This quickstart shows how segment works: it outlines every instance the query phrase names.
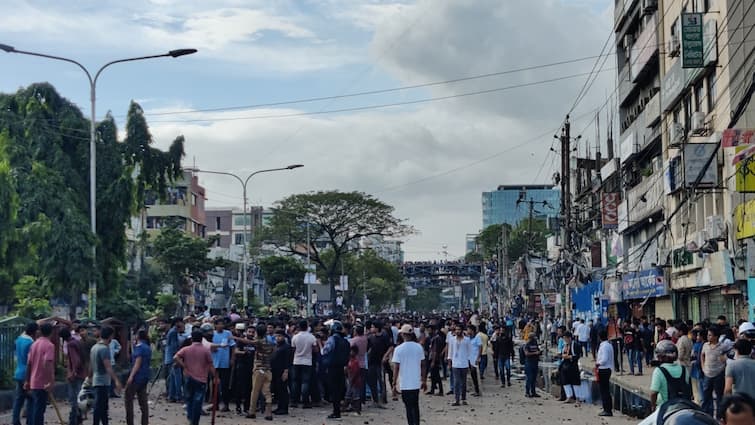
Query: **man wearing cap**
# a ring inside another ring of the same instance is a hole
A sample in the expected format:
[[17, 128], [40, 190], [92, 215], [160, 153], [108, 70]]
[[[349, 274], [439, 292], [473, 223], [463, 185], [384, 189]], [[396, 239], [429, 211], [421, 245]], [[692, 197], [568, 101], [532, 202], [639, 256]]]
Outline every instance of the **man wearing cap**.
[[753, 344], [753, 350], [750, 355], [751, 358], [755, 359], [755, 325], [751, 322], [743, 322], [739, 327], [738, 334], [738, 338], [742, 339], [746, 339], [750, 340]]
[[[424, 350], [420, 344], [416, 342], [416, 336], [411, 325], [405, 323], [400, 330], [400, 335], [404, 342], [395, 348], [392, 359], [394, 366], [394, 376], [398, 376], [399, 388], [405, 406], [408, 425], [420, 425], [419, 396], [419, 391], [427, 389], [426, 378], [426, 364]], [[393, 390], [397, 391], [395, 380]]]

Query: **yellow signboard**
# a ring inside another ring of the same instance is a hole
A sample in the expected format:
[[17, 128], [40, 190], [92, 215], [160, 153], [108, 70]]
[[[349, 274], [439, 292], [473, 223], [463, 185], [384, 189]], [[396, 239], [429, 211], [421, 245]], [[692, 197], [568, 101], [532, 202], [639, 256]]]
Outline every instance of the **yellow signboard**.
[[736, 206], [734, 212], [734, 221], [736, 224], [735, 235], [737, 239], [742, 239], [755, 236], [755, 200], [752, 200]]
[[[741, 193], [744, 192], [755, 192], [755, 161], [752, 158], [736, 163], [736, 191]], [[738, 146], [734, 149], [737, 153], [751, 146], [747, 145], [745, 146]]]

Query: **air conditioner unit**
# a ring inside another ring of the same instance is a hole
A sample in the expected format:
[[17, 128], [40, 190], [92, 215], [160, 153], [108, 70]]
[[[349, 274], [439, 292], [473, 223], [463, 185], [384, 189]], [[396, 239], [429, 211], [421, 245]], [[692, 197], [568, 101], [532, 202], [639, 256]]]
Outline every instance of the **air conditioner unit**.
[[691, 119], [691, 134], [700, 134], [705, 133], [706, 129], [705, 118], [705, 113], [699, 111], [693, 113]]
[[675, 57], [679, 55], [680, 51], [680, 40], [678, 35], [674, 35], [676, 36], [672, 36], [672, 39], [668, 41], [667, 54], [670, 57]]
[[726, 226], [722, 215], [713, 215], [706, 218], [705, 228], [708, 238], [712, 239], [721, 240], [726, 240]]
[[669, 147], [676, 147], [681, 145], [684, 139], [684, 126], [680, 123], [672, 123], [669, 129]]
[[642, 5], [643, 14], [650, 14], [658, 9], [658, 0], [643, 0]]

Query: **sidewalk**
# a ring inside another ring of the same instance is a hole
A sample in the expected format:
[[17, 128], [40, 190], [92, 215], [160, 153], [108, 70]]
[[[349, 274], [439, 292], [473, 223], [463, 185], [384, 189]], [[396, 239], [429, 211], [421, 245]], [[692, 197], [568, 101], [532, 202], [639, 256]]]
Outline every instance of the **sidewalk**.
[[[643, 364], [643, 375], [629, 375], [627, 359], [624, 357], [624, 374], [615, 370], [612, 374], [611, 380], [614, 384], [636, 393], [640, 396], [648, 400], [650, 399], [650, 386], [652, 373], [654, 368], [650, 366], [646, 367]], [[579, 359], [580, 370], [592, 375], [595, 367], [595, 361], [590, 354]], [[553, 360], [558, 353], [557, 350], [549, 350], [551, 358]]]

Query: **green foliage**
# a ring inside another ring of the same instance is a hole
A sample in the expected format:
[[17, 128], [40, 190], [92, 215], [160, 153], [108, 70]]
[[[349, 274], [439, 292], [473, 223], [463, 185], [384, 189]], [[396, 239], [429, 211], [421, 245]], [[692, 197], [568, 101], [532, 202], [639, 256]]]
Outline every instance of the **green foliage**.
[[272, 302], [272, 306], [273, 310], [277, 312], [280, 309], [284, 309], [290, 313], [297, 312], [297, 303], [295, 299], [283, 296], [279, 297], [273, 297]]
[[438, 288], [418, 288], [416, 296], [411, 296], [406, 298], [406, 310], [426, 313], [430, 312], [439, 308], [441, 304], [441, 290]]
[[171, 223], [162, 229], [153, 242], [153, 247], [155, 252], [154, 259], [161, 268], [164, 280], [171, 283], [176, 294], [190, 294], [189, 280], [199, 281], [204, 280], [207, 271], [222, 265], [226, 262], [208, 258], [209, 249], [216, 243], [217, 238], [202, 239], [191, 236], [179, 229], [178, 223]]
[[483, 255], [478, 252], [470, 252], [465, 255], [464, 260], [465, 262], [470, 263], [479, 263], [483, 261], [484, 261]]
[[502, 224], [494, 224], [483, 229], [477, 237], [477, 243], [480, 248], [480, 251], [484, 259], [490, 259], [495, 257], [501, 245]]
[[306, 270], [302, 264], [295, 258], [288, 256], [270, 256], [261, 259], [259, 262], [263, 277], [268, 287], [271, 291], [272, 295], [285, 295], [294, 296], [304, 291], [304, 286], [303, 281]]
[[[0, 302], [16, 299], [27, 309], [29, 301], [9, 291], [23, 276], [34, 276], [40, 286], [50, 293], [48, 298], [62, 298], [69, 302], [73, 313], [90, 280], [96, 280], [102, 294], [119, 293], [126, 256], [125, 230], [131, 214], [137, 207], [136, 190], [132, 176], [136, 176], [141, 188], [162, 188], [180, 172], [180, 160], [183, 155], [183, 138], [179, 137], [166, 154], [148, 146], [152, 140], [146, 129], [140, 107], [132, 102], [127, 129], [127, 143], [118, 143], [116, 123], [110, 115], [97, 125], [97, 236], [90, 232], [89, 175], [89, 122], [75, 105], [60, 96], [50, 84], [33, 84], [13, 94], [0, 96], [0, 226]], [[93, 267], [92, 246], [97, 248], [97, 263]]]
[[[414, 233], [414, 229], [403, 220], [395, 217], [393, 207], [368, 194], [360, 192], [321, 191], [293, 195], [278, 201], [269, 225], [264, 231], [260, 239], [273, 243], [286, 252], [305, 258], [309, 254], [311, 261], [318, 265], [331, 287], [331, 295], [335, 298], [335, 286], [338, 282], [339, 267], [343, 256], [353, 249], [353, 244], [361, 238], [370, 236], [401, 237]], [[332, 253], [330, 258], [323, 257], [321, 252], [315, 245], [315, 241], [324, 242]], [[310, 232], [310, 246], [306, 244], [307, 226]]]
[[497, 224], [486, 227], [478, 236], [477, 241], [482, 255], [485, 260], [496, 258], [502, 243], [501, 235], [503, 226], [509, 227], [509, 238], [508, 253], [510, 261], [514, 261], [526, 253], [531, 252], [542, 253], [546, 248], [546, 239], [549, 234], [546, 222], [541, 219], [533, 219], [530, 232], [530, 223], [529, 219], [524, 219], [513, 229], [507, 224]]
[[[265, 306], [263, 302], [255, 295], [252, 288], [247, 288], [248, 302], [248, 307], [251, 307], [252, 311], [256, 314], [258, 314], [264, 310]], [[243, 306], [243, 299], [241, 291], [236, 291], [233, 295], [232, 299], [232, 303], [238, 306]]]
[[161, 294], [157, 296], [157, 306], [160, 313], [164, 316], [171, 316], [175, 315], [178, 310], [179, 304], [179, 296], [172, 294]]

